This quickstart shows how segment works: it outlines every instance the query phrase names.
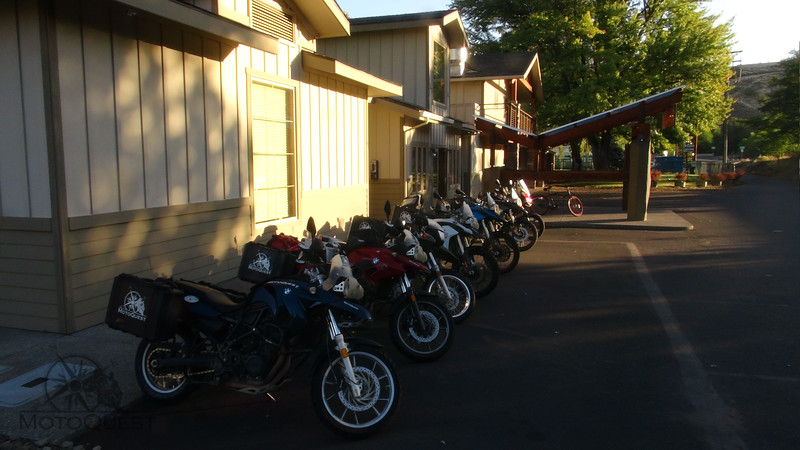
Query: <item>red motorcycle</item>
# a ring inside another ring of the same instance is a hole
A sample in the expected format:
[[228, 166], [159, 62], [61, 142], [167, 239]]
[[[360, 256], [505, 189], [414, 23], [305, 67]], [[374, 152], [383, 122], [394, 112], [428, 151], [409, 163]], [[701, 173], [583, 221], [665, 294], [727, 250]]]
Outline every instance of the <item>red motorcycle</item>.
[[[300, 259], [306, 266], [306, 271], [316, 275], [323, 285], [350, 298], [357, 299], [370, 309], [389, 309], [389, 323], [391, 340], [403, 354], [416, 361], [432, 361], [444, 355], [452, 344], [455, 325], [454, 320], [439, 295], [414, 291], [410, 280], [419, 275], [430, 275], [428, 266], [385, 247], [386, 227], [383, 221], [362, 217], [355, 217], [347, 241], [343, 242], [323, 237], [317, 238], [313, 219], [309, 219], [308, 231], [313, 238], [304, 240]], [[359, 282], [354, 290], [350, 276]]]

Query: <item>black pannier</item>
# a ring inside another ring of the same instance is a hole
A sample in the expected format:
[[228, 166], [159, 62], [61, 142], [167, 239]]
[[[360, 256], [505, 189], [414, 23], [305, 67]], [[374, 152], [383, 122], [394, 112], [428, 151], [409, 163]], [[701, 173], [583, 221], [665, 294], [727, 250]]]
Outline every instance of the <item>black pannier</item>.
[[352, 249], [362, 247], [384, 247], [386, 240], [386, 227], [385, 222], [381, 220], [363, 216], [354, 216], [351, 223], [351, 227], [348, 236], [346, 246], [348, 249]]
[[288, 276], [296, 273], [296, 257], [288, 251], [282, 250], [258, 243], [254, 242], [248, 242], [244, 247], [242, 257], [237, 275], [239, 279], [255, 283], [260, 283], [277, 276]]
[[168, 339], [173, 336], [176, 324], [181, 312], [182, 302], [180, 292], [172, 288], [168, 281], [163, 279], [155, 280], [137, 277], [129, 274], [120, 274], [115, 278], [106, 314], [105, 322], [109, 327], [133, 334], [139, 337], [154, 341]]

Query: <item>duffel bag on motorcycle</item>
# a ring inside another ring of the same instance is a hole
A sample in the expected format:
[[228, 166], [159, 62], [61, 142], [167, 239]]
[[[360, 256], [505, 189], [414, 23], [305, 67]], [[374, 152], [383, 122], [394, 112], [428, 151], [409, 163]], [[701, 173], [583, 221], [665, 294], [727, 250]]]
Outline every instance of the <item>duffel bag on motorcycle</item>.
[[154, 341], [167, 339], [173, 336], [176, 324], [181, 313], [182, 303], [181, 292], [173, 288], [168, 280], [162, 279], [151, 280], [128, 274], [120, 274], [115, 278], [106, 314], [105, 323], [111, 328], [130, 333], [138, 337]]

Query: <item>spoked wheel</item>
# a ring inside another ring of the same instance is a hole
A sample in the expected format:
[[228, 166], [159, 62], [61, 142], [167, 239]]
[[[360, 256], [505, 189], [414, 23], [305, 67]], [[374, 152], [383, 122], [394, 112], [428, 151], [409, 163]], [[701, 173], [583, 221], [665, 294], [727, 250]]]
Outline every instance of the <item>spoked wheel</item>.
[[160, 367], [159, 360], [181, 356], [183, 351], [183, 342], [179, 337], [173, 340], [153, 342], [144, 339], [139, 345], [136, 356], [136, 376], [137, 382], [145, 395], [153, 399], [161, 401], [169, 401], [176, 400], [184, 394], [189, 383], [185, 368], [168, 368]]
[[432, 361], [444, 355], [452, 344], [455, 324], [453, 318], [441, 301], [430, 298], [423, 299], [419, 298], [415, 302], [419, 312], [418, 316], [415, 310], [413, 302], [409, 301], [391, 316], [390, 329], [391, 338], [400, 351], [408, 357], [417, 361]]
[[472, 286], [476, 294], [479, 298], [487, 295], [494, 290], [499, 280], [500, 273], [497, 261], [490, 252], [478, 246], [471, 246], [465, 250], [468, 254], [468, 263], [459, 267], [459, 271], [465, 276]]
[[537, 237], [541, 237], [545, 229], [545, 223], [542, 216], [540, 214], [529, 212], [527, 216], [529, 222], [532, 222], [536, 228], [537, 233]]
[[333, 353], [327, 361], [316, 368], [313, 375], [312, 388], [312, 401], [315, 410], [322, 422], [329, 428], [337, 433], [349, 436], [364, 436], [376, 432], [388, 423], [398, 404], [400, 395], [399, 379], [392, 363], [382, 352], [375, 348], [354, 346], [349, 353], [349, 359], [352, 365], [356, 383], [360, 389], [360, 395], [356, 396], [347, 380], [343, 358], [337, 353]]
[[476, 295], [471, 285], [462, 275], [455, 271], [451, 270], [443, 270], [442, 277], [450, 296], [446, 295], [441, 286], [437, 278], [432, 278], [428, 283], [426, 289], [428, 293], [435, 294], [442, 300], [456, 323], [464, 321], [473, 311], [476, 301]]
[[493, 235], [488, 245], [498, 263], [499, 272], [502, 274], [508, 273], [515, 268], [519, 260], [520, 251], [515, 239], [504, 233], [498, 233]]
[[568, 208], [572, 215], [576, 216], [580, 216], [583, 212], [583, 206], [581, 200], [576, 196], [571, 196], [568, 200]]
[[515, 222], [513, 226], [513, 236], [518, 246], [520, 251], [525, 251], [533, 247], [538, 237], [538, 232], [536, 227], [533, 222], [524, 217], [522, 217]]
[[547, 214], [547, 211], [550, 211], [550, 200], [546, 197], [541, 195], [534, 197], [531, 201], [531, 208], [536, 214], [543, 215]]

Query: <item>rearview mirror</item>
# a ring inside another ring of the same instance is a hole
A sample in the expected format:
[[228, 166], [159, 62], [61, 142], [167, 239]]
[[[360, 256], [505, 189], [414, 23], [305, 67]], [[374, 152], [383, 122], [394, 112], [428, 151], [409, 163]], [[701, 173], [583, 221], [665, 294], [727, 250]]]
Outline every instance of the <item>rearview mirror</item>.
[[316, 235], [316, 229], [315, 222], [313, 218], [314, 217], [309, 217], [307, 224], [306, 230], [310, 233], [310, 237], [314, 238]]

